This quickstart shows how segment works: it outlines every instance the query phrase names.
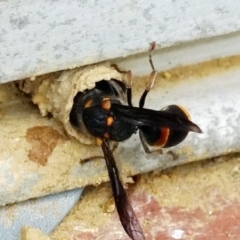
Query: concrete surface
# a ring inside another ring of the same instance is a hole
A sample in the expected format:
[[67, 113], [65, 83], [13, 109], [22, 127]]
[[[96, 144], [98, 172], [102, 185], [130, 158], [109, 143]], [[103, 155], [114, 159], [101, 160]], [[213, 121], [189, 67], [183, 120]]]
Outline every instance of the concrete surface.
[[[162, 154], [146, 154], [141, 145], [138, 134], [134, 134], [131, 138], [120, 144], [114, 153], [122, 177], [150, 171], [157, 168], [163, 169], [193, 161], [197, 161], [216, 156], [240, 151], [239, 128], [240, 109], [237, 100], [240, 94], [239, 82], [240, 74], [240, 57], [237, 56], [195, 65], [177, 68], [159, 74], [155, 84], [146, 101], [146, 107], [160, 109], [171, 104], [180, 104], [190, 111], [191, 119], [201, 127], [203, 134], [190, 133], [186, 140], [177, 146], [170, 149], [164, 149]], [[40, 116], [37, 107], [32, 105], [25, 96], [19, 97], [17, 102], [13, 89], [7, 93], [1, 89], [7, 85], [0, 85], [1, 96], [5, 101], [0, 106], [0, 125], [2, 130], [1, 139], [1, 155], [0, 162], [2, 166], [0, 170], [0, 180], [2, 184], [0, 191], [0, 205], [3, 205], [87, 185], [92, 184], [96, 185], [108, 179], [104, 159], [99, 159], [79, 165], [80, 160], [89, 157], [102, 155], [101, 147], [91, 145], [87, 146], [67, 137], [61, 124], [54, 119]], [[133, 91], [135, 104], [143, 90], [147, 80], [145, 76], [134, 80]]]
[[[239, 154], [235, 154], [203, 162], [184, 165], [162, 172], [157, 171], [139, 176], [133, 186], [128, 185], [128, 191], [133, 207], [145, 234], [146, 240], [235, 240], [239, 239], [240, 233], [239, 220], [240, 222], [240, 197], [239, 193], [240, 167], [240, 158]], [[79, 240], [86, 240], [90, 239], [95, 240], [128, 240], [129, 238], [123, 230], [111, 201], [111, 192], [109, 184], [104, 184], [96, 188], [90, 187], [86, 189], [81, 200], [75, 206], [69, 214], [50, 236], [50, 239]]]
[[1, 0], [0, 6], [0, 83], [64, 69], [72, 68], [101, 61], [139, 53], [146, 51], [149, 42], [156, 41], [161, 48], [195, 40], [208, 38], [236, 32], [240, 30], [239, 12], [240, 4], [239, 0], [221, 0], [217, 2], [212, 0], [157, 1], [137, 1], [133, 0], [119, 1], [91, 1], [37, 0], [25, 1], [21, 0], [15, 1], [7, 1]]

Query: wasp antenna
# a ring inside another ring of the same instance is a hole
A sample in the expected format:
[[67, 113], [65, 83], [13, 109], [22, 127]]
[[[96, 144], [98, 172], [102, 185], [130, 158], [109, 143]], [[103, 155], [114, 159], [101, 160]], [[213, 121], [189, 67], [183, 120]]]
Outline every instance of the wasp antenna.
[[125, 74], [126, 75], [127, 83], [126, 88], [127, 86], [127, 101], [129, 106], [133, 106], [132, 103], [132, 72], [129, 70], [122, 70], [115, 64], [111, 64], [111, 68], [112, 67], [117, 71], [122, 74]]
[[153, 51], [154, 50], [156, 46], [156, 42], [154, 41], [150, 43], [150, 47], [149, 51]]
[[149, 54], [149, 62], [153, 71], [155, 71], [155, 69], [152, 59], [152, 53], [156, 46], [156, 42], [154, 41], [150, 43]]
[[157, 74], [157, 72], [156, 71], [152, 71], [149, 77], [148, 84], [146, 88], [148, 91], [153, 87]]
[[123, 70], [119, 68], [116, 64], [111, 64], [112, 69], [113, 68], [118, 72], [122, 74], [125, 74], [127, 77], [127, 87], [131, 87], [132, 85], [132, 75], [131, 70]]
[[143, 108], [144, 104], [145, 104], [145, 100], [148, 93], [153, 86], [157, 75], [157, 71], [155, 69], [152, 59], [152, 53], [155, 48], [156, 44], [156, 42], [152, 42], [151, 44], [150, 42], [149, 55], [149, 62], [151, 66], [152, 70], [152, 71], [149, 77], [147, 85], [140, 99], [139, 103], [139, 107], [142, 108]]
[[126, 74], [127, 71], [123, 70], [120, 69], [117, 65], [118, 64], [111, 64], [110, 66], [113, 68], [118, 72], [124, 74]]
[[139, 108], [143, 108], [144, 104], [145, 104], [145, 100], [148, 93], [153, 86], [157, 75], [157, 72], [156, 71], [152, 71], [149, 77], [147, 86], [146, 87], [140, 99], [139, 104]]

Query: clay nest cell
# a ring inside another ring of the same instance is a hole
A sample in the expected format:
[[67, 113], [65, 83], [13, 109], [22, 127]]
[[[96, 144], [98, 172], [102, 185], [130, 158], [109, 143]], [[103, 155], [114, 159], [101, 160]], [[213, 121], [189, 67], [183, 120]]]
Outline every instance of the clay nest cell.
[[19, 88], [24, 92], [30, 95], [32, 99], [33, 103], [38, 105], [41, 115], [44, 116], [48, 115], [50, 113], [57, 119], [62, 122], [66, 131], [69, 135], [74, 137], [82, 143], [87, 144], [91, 144], [94, 142], [94, 138], [89, 134], [85, 131], [82, 133], [77, 132], [71, 125], [69, 121], [69, 115], [72, 108], [74, 98], [78, 92], [82, 92], [85, 90], [94, 88], [97, 81], [114, 79], [122, 80], [122, 75], [114, 69], [108, 66], [104, 65], [92, 65], [85, 67], [78, 68], [71, 70], [67, 70], [49, 74], [44, 75], [37, 77], [22, 80], [18, 82]]

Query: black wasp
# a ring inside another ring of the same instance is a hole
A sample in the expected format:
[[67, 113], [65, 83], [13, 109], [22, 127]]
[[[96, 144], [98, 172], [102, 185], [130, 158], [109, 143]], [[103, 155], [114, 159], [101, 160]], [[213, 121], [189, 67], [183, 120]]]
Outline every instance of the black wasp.
[[145, 239], [144, 235], [125, 191], [119, 177], [118, 171], [112, 151], [110, 147], [110, 142], [120, 142], [126, 140], [139, 130], [140, 139], [145, 151], [149, 153], [149, 146], [171, 147], [178, 144], [184, 140], [189, 131], [201, 133], [200, 129], [197, 125], [190, 121], [188, 113], [182, 108], [176, 105], [171, 105], [166, 107], [159, 111], [144, 108], [145, 99], [155, 80], [157, 73], [154, 67], [151, 56], [152, 52], [155, 47], [155, 43], [152, 43], [149, 52], [149, 61], [152, 68], [152, 72], [149, 78], [149, 82], [139, 101], [139, 107], [133, 107], [132, 102], [132, 79], [130, 71], [120, 71], [115, 64], [114, 68], [127, 76], [127, 84], [115, 79], [111, 79], [110, 81], [102, 80], [96, 83], [96, 88], [82, 92], [78, 92], [74, 99], [74, 103], [70, 115], [70, 123], [79, 131], [84, 127], [91, 135], [95, 137], [102, 148], [107, 167], [116, 207], [123, 227], [130, 238], [136, 240]]

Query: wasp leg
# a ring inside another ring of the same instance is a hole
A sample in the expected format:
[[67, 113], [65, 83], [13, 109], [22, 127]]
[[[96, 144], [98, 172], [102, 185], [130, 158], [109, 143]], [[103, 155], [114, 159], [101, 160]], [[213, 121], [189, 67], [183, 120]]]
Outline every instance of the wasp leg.
[[111, 151], [113, 152], [118, 148], [119, 142], [115, 142], [114, 141], [113, 146]]
[[139, 131], [139, 136], [140, 140], [145, 152], [148, 154], [156, 153], [156, 152], [160, 154], [162, 154], [162, 150], [161, 148], [153, 150], [150, 150], [147, 143], [146, 142], [144, 138], [144, 136], [143, 136], [141, 131]]
[[[80, 164], [83, 164], [89, 161], [92, 161], [98, 159], [104, 159], [104, 156], [94, 156], [80, 160]], [[118, 142], [114, 142], [111, 150], [113, 153], [118, 147], [119, 143]]]
[[85, 164], [87, 162], [98, 159], [104, 159], [104, 157], [102, 156], [94, 156], [80, 160], [80, 164]]
[[157, 70], [156, 72], [152, 59], [152, 53], [156, 45], [155, 41], [154, 43], [153, 41], [150, 45], [149, 54], [149, 62], [152, 69], [152, 71], [150, 75], [149, 76], [148, 82], [146, 87], [140, 99], [139, 103], [139, 107], [142, 108], [143, 108], [144, 104], [145, 104], [145, 100], [148, 93], [154, 84], [157, 74]]

